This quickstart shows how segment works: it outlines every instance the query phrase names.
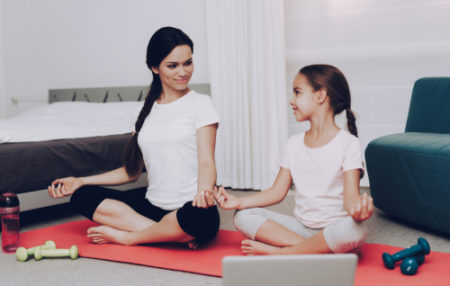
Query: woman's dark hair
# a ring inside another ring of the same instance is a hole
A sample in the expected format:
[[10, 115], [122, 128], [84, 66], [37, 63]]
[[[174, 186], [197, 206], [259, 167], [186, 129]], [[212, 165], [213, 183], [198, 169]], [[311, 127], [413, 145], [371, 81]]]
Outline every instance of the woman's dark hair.
[[129, 176], [136, 176], [143, 170], [144, 164], [141, 150], [138, 145], [138, 136], [145, 120], [149, 114], [155, 101], [158, 100], [162, 92], [162, 84], [159, 75], [153, 72], [152, 67], [157, 68], [165, 57], [176, 47], [182, 45], [189, 45], [193, 53], [193, 42], [184, 32], [179, 29], [171, 27], [163, 27], [154, 33], [150, 39], [147, 49], [146, 58], [146, 64], [152, 73], [153, 79], [142, 109], [135, 124], [135, 132], [130, 139], [127, 145], [125, 152], [124, 166]]
[[335, 115], [340, 113], [345, 110], [347, 119], [347, 127], [350, 133], [356, 136], [358, 136], [356, 124], [356, 119], [352, 110], [351, 109], [351, 97], [348, 83], [345, 77], [341, 71], [335, 67], [330, 65], [318, 64], [320, 65], [311, 65], [303, 67], [299, 72], [305, 76], [315, 91], [324, 88], [327, 90], [327, 94], [330, 100], [330, 104], [333, 110]]

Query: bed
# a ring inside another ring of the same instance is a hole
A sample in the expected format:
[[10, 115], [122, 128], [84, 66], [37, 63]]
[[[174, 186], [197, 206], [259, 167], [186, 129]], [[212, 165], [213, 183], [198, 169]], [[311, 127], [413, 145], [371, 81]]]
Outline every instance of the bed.
[[[56, 200], [49, 198], [46, 189], [52, 180], [62, 177], [71, 176], [84, 176], [101, 173], [121, 166], [123, 162], [123, 154], [139, 111], [142, 106], [147, 90], [146, 86], [134, 86], [132, 87], [117, 87], [49, 90], [49, 104], [23, 113], [14, 117], [0, 120], [0, 193], [7, 192], [17, 193], [21, 202], [21, 211], [28, 210], [68, 202], [68, 197]], [[146, 177], [144, 173], [136, 182], [114, 187], [118, 189], [125, 190], [147, 185]], [[201, 93], [210, 94], [209, 84], [193, 84], [191, 88]]]

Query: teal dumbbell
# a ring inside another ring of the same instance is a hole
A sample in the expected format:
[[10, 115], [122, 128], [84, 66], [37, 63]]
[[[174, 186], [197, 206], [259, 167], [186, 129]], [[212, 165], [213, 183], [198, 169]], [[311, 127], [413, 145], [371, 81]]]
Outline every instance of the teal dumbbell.
[[36, 260], [40, 260], [43, 258], [64, 258], [69, 257], [73, 260], [78, 258], [78, 249], [76, 245], [72, 245], [70, 249], [43, 249], [40, 247], [35, 248], [34, 257]]
[[401, 271], [404, 275], [412, 275], [416, 274], [419, 266], [424, 262], [425, 257], [423, 254], [421, 255], [410, 257], [405, 258], [400, 265]]
[[382, 258], [385, 266], [389, 269], [393, 269], [395, 267], [395, 263], [398, 261], [403, 260], [404, 258], [416, 256], [421, 255], [429, 254], [430, 250], [430, 248], [429, 244], [426, 240], [425, 238], [420, 237], [417, 244], [405, 249], [398, 252], [392, 255], [385, 253], [382, 254]]
[[27, 249], [24, 247], [19, 247], [16, 251], [16, 256], [17, 260], [23, 262], [27, 260], [28, 260], [29, 257], [33, 256], [35, 251], [36, 247], [40, 247], [43, 249], [55, 249], [56, 247], [56, 245], [54, 241], [48, 240], [50, 241], [46, 241], [44, 245], [33, 247]]
[[416, 257], [406, 257], [402, 262], [400, 268], [401, 268], [401, 272], [405, 275], [412, 275], [416, 274], [418, 269], [419, 263]]

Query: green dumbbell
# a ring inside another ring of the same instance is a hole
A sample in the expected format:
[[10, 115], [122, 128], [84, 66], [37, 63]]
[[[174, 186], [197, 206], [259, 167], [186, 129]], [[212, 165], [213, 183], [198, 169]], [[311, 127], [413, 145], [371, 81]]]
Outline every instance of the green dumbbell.
[[40, 247], [35, 248], [34, 257], [36, 260], [40, 260], [43, 258], [62, 258], [69, 257], [73, 260], [78, 258], [78, 249], [76, 245], [72, 245], [70, 249], [43, 249]]
[[[23, 262], [27, 260], [30, 256], [34, 255], [34, 254], [36, 247], [35, 247], [32, 247], [27, 249], [23, 247], [19, 247], [16, 251], [16, 256], [17, 260]], [[43, 249], [55, 249], [56, 247], [56, 245], [54, 241], [48, 240], [50, 241], [46, 241], [44, 245], [38, 246], [37, 247], [39, 247], [40, 247]]]

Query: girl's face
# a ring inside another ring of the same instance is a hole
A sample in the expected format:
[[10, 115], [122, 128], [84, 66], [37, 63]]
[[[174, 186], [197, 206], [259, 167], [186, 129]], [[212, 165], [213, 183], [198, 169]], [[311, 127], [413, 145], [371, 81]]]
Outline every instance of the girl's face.
[[152, 68], [154, 73], [159, 74], [162, 84], [164, 91], [170, 90], [182, 92], [186, 90], [192, 75], [194, 68], [192, 57], [192, 51], [189, 45], [181, 45], [175, 47], [161, 62], [158, 68]]
[[299, 73], [296, 77], [293, 83], [293, 96], [289, 103], [293, 110], [296, 121], [301, 122], [309, 119], [316, 109], [317, 109], [318, 105], [316, 100], [318, 91], [314, 91], [313, 87], [309, 83], [305, 75]]

